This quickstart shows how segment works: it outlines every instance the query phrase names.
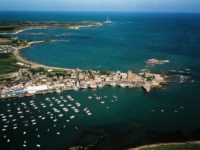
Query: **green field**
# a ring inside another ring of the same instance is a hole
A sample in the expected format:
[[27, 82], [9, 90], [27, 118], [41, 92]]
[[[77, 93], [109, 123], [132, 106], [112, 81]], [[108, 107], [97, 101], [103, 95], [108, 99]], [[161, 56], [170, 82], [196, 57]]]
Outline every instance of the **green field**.
[[16, 65], [17, 61], [15, 57], [11, 54], [0, 54], [0, 74], [3, 74], [13, 72], [18, 70], [19, 68], [20, 67]]
[[140, 150], [200, 150], [200, 145], [198, 144], [183, 144], [179, 145], [165, 145], [152, 148], [143, 148]]

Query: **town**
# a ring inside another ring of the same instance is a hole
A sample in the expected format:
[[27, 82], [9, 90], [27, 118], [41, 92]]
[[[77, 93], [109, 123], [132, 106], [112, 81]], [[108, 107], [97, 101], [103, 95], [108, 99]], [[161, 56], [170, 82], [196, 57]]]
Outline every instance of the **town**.
[[[131, 70], [126, 73], [118, 71], [117, 72], [111, 71], [102, 71], [88, 70], [70, 69], [51, 67], [36, 64], [35, 66], [33, 62], [29, 63], [26, 59], [24, 62], [22, 57], [19, 58], [21, 59], [17, 59], [16, 63], [19, 67], [18, 71], [0, 75], [0, 99], [2, 99], [14, 97], [31, 96], [35, 94], [38, 94], [50, 92], [55, 92], [59, 93], [65, 90], [95, 89], [104, 87], [105, 86], [117, 87], [126, 88], [143, 88], [146, 92], [150, 92], [153, 88], [160, 88], [167, 83], [167, 76], [159, 74], [148, 72], [150, 71], [145, 71], [138, 73], [133, 73]], [[28, 42], [23, 42], [23, 44], [19, 44], [20, 42], [17, 44], [5, 45], [1, 45], [0, 49], [1, 53], [9, 53], [16, 56], [15, 52], [20, 52], [19, 45], [23, 45], [26, 47], [32, 45]]]

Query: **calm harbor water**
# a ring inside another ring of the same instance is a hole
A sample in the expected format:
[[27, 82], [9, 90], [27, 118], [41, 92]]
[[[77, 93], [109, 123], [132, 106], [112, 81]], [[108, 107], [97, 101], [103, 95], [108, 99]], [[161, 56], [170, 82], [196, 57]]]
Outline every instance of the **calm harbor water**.
[[[106, 25], [96, 28], [82, 28], [79, 30], [55, 29], [39, 29], [25, 31], [16, 35], [23, 39], [28, 40], [59, 39], [66, 40], [66, 42], [46, 43], [36, 44], [22, 51], [22, 55], [31, 60], [46, 65], [71, 68], [127, 71], [129, 69], [137, 72], [141, 69], [145, 68], [145, 61], [150, 58], [165, 59], [171, 60], [169, 64], [152, 67], [151, 70], [157, 72], [162, 71], [170, 74], [171, 70], [175, 70], [175, 75], [184, 75], [188, 77], [186, 81], [182, 83], [175, 82], [168, 85], [163, 89], [156, 90], [146, 94], [142, 89], [112, 88], [108, 87], [94, 91], [90, 90], [80, 91], [67, 91], [60, 94], [55, 93], [0, 101], [0, 146], [9, 149], [65, 149], [70, 146], [75, 145], [86, 145], [91, 144], [100, 149], [122, 149], [138, 145], [167, 141], [192, 140], [200, 140], [200, 112], [199, 108], [200, 102], [200, 60], [200, 31], [199, 27], [200, 23], [200, 14], [164, 14], [126, 13], [92, 13], [34, 12], [25, 13], [23, 12], [0, 12], [0, 21], [100, 21], [104, 21], [107, 16], [114, 22], [110, 25]], [[86, 107], [91, 111], [91, 116], [86, 115], [84, 110]], [[75, 100], [71, 101], [67, 99], [67, 95], [71, 95]], [[74, 112], [73, 106], [78, 108], [80, 112]], [[80, 107], [76, 106], [77, 101], [82, 105]], [[67, 112], [62, 109], [65, 107], [70, 110]], [[97, 101], [98, 96], [103, 97]], [[91, 101], [87, 96], [92, 96]], [[76, 116], [72, 120], [70, 116]], [[117, 96], [116, 100], [113, 96]], [[25, 143], [26, 147], [22, 147]], [[60, 111], [55, 112], [56, 109]]]

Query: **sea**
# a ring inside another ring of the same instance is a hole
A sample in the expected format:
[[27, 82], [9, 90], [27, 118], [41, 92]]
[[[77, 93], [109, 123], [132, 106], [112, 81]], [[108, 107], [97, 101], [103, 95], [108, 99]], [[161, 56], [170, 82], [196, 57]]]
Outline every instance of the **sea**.
[[[194, 13], [147, 13], [125, 12], [46, 12], [0, 11], [0, 22], [14, 22], [22, 21], [43, 22], [48, 21], [69, 22], [92, 21], [103, 22], [108, 18], [113, 22], [110, 24], [104, 24], [99, 27], [85, 27], [75, 30], [55, 28], [51, 29], [34, 29], [10, 35], [25, 40], [62, 40], [64, 41], [49, 43], [39, 43], [23, 50], [21, 55], [34, 62], [50, 66], [70, 68], [89, 69], [107, 71], [117, 71], [126, 72], [130, 70], [137, 73], [143, 69], [147, 69], [156, 73], [163, 73], [169, 76], [170, 82], [161, 89], [156, 89], [147, 94], [141, 89], [135, 89], [114, 87], [106, 87], [94, 90], [65, 91], [61, 93], [53, 93], [37, 95], [30, 97], [25, 97], [2, 100], [0, 102], [0, 147], [6, 150], [38, 149], [49, 150], [64, 150], [74, 146], [79, 146], [79, 148], [87, 147], [91, 149], [125, 149], [142, 145], [166, 142], [174, 142], [200, 140], [200, 14]], [[151, 66], [147, 66], [145, 61], [153, 58], [163, 60], [168, 60], [171, 62], [161, 65]]]

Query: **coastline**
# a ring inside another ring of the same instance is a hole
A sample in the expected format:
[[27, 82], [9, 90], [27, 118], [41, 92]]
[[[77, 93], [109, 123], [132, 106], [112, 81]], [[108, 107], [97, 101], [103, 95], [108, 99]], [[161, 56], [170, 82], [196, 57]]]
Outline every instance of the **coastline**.
[[[26, 57], [22, 56], [21, 51], [32, 46], [34, 44], [40, 43], [44, 43], [47, 41], [34, 41], [32, 42], [26, 42], [28, 43], [24, 46], [20, 46], [14, 50], [13, 54], [16, 58], [18, 61], [22, 62], [27, 65], [30, 65], [31, 68], [35, 68], [42, 67], [49, 69], [58, 69], [67, 70], [71, 70], [71, 69], [59, 67], [54, 67], [41, 64], [37, 63], [27, 59]], [[50, 40], [52, 41], [48, 41], [51, 42], [57, 42], [62, 40]]]
[[167, 143], [161, 143], [155, 144], [145, 145], [134, 148], [127, 149], [130, 150], [141, 150], [147, 148], [155, 148], [161, 146], [169, 146], [178, 145], [191, 144], [191, 145], [194, 144], [199, 144], [200, 146], [200, 141], [189, 141], [185, 142], [181, 142]]
[[[11, 94], [16, 91], [12, 89], [16, 87], [10, 87], [7, 92], [5, 91], [2, 93], [8, 93], [1, 96], [0, 95], [0, 99], [10, 98], [12, 97], [31, 96], [37, 93], [48, 93], [54, 91], [58, 92], [63, 91], [70, 89], [74, 89], [75, 90], [88, 88], [92, 89], [96, 89], [99, 87], [107, 86], [111, 86], [115, 87], [118, 86], [124, 88], [126, 87], [131, 88], [141, 88], [145, 90], [143, 91], [149, 92], [153, 89], [158, 88], [162, 88], [167, 82], [167, 76], [159, 74], [146, 72], [145, 74], [141, 72], [139, 73], [132, 73], [132, 71], [128, 71], [127, 73], [110, 71], [109, 73], [102, 74], [101, 71], [89, 70], [85, 70], [73, 69], [58, 67], [54, 67], [41, 64], [31, 61], [21, 55], [21, 51], [26, 48], [30, 47], [34, 44], [46, 42], [57, 42], [62, 40], [50, 40], [47, 41], [43, 40], [39, 41], [35, 41], [27, 42], [21, 46], [16, 46], [13, 52], [13, 54], [19, 62], [18, 63], [25, 68], [34, 69], [45, 69], [49, 73], [53, 71], [63, 71], [68, 74], [70, 74], [69, 78], [62, 77], [62, 80], [58, 80], [57, 81], [58, 77], [56, 77], [56, 81], [52, 80], [52, 77], [42, 74], [34, 78], [32, 73], [26, 70], [30, 76], [28, 77], [31, 82], [31, 85], [30, 83], [22, 87], [20, 82], [19, 85], [19, 89], [23, 89], [24, 93], [29, 93], [20, 95], [16, 94]], [[33, 87], [37, 89], [34, 94], [26, 87]], [[46, 86], [44, 87], [40, 91], [40, 86]], [[18, 74], [22, 76], [21, 70]], [[32, 84], [33, 81], [39, 84]], [[44, 77], [44, 81], [42, 81], [43, 79]]]
[[[75, 25], [71, 23], [72, 24], [60, 24], [58, 25], [52, 24], [52, 26], [50, 25], [42, 25], [44, 24], [40, 25], [36, 24], [35, 26], [34, 22], [32, 26], [26, 26], [23, 28], [14, 29], [13, 31], [9, 32], [1, 32], [0, 35], [2, 34], [3, 35], [9, 35], [7, 34], [15, 35], [25, 31], [36, 29], [41, 29], [56, 28], [65, 28], [71, 30], [79, 30], [81, 28], [88, 28], [101, 26], [104, 24], [100, 22], [99, 22], [81, 21], [83, 22], [80, 22], [80, 24], [75, 24]], [[52, 22], [47, 22], [50, 23]], [[91, 24], [88, 24], [89, 23]]]
[[[83, 70], [71, 68], [57, 67], [50, 66], [37, 63], [28, 59], [21, 54], [21, 51], [32, 46], [33, 44], [42, 43], [54, 42], [67, 41], [65, 40], [42, 40], [38, 41], [23, 41], [25, 43], [16, 45], [12, 53], [16, 58], [19, 62], [17, 64], [27, 69], [18, 71], [19, 76], [23, 76], [22, 71], [26, 72], [29, 76], [27, 77], [31, 82], [29, 86], [25, 83], [17, 81], [16, 86], [18, 83], [19, 89], [24, 89], [22, 90], [26, 93], [32, 92], [26, 88], [30, 86], [38, 89], [34, 91], [39, 93], [43, 92], [47, 93], [54, 89], [53, 91], [59, 90], [74, 89], [88, 88], [95, 89], [99, 87], [107, 86], [111, 86], [115, 87], [117, 86], [125, 88], [125, 87], [132, 88], [141, 88], [145, 91], [150, 93], [151, 89], [160, 88], [168, 82], [167, 78], [164, 74], [147, 72], [134, 73], [130, 70], [126, 73], [118, 71], [112, 71], [102, 72], [99, 70]], [[15, 96], [13, 97], [22, 96], [14, 93], [18, 90], [11, 86], [5, 90], [0, 98], [12, 97], [13, 94]], [[69, 29], [71, 27], [88, 27], [99, 26], [100, 24], [97, 23], [85, 26], [83, 24], [66, 26], [65, 27]], [[30, 70], [41, 69], [46, 70], [46, 74], [40, 72], [41, 74], [34, 76]], [[69, 75], [68, 77], [64, 76], [59, 76], [59, 72], [55, 77], [55, 71], [62, 71], [62, 73]], [[42, 87], [43, 90], [39, 90], [43, 84], [46, 88]], [[16, 32], [17, 33], [25, 31], [23, 29]], [[24, 86], [23, 87], [19, 86], [23, 83]], [[35, 28], [29, 28], [30, 30]], [[63, 79], [57, 79], [61, 77]], [[54, 80], [51, 79], [54, 77]], [[50, 72], [54, 71], [54, 73]], [[56, 77], [56, 81], [54, 81]], [[52, 74], [49, 76], [47, 75]], [[31, 84], [36, 83], [38, 84]]]

